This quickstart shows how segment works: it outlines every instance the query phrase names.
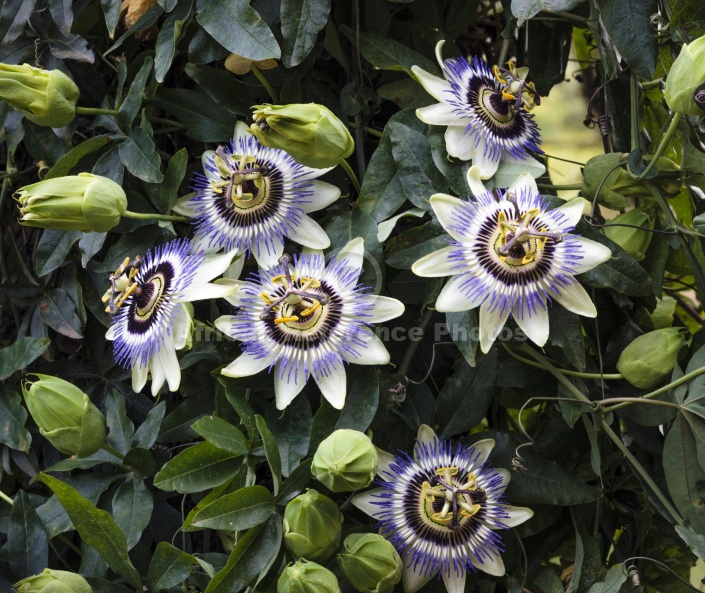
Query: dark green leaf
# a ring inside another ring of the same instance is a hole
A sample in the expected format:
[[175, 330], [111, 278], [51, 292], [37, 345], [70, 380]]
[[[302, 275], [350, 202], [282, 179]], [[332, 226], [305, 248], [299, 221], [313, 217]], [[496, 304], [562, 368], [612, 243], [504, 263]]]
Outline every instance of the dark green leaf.
[[64, 336], [74, 339], [79, 339], [83, 337], [81, 330], [81, 323], [76, 312], [75, 306], [65, 291], [59, 288], [51, 288], [41, 299], [39, 305], [39, 313], [41, 318], [44, 323]]
[[84, 156], [100, 150], [112, 142], [111, 138], [107, 135], [98, 135], [87, 139], [70, 150], [55, 163], [45, 176], [44, 179], [48, 179], [65, 176], [75, 167]]
[[546, 10], [552, 12], [558, 12], [569, 11], [586, 0], [511, 0], [511, 12], [517, 19], [517, 26], [521, 27], [524, 22], [532, 18], [542, 10]]
[[122, 142], [119, 146], [119, 153], [121, 161], [132, 174], [146, 182], [155, 183], [159, 183], [163, 181], [164, 177], [160, 170], [161, 160], [155, 146], [153, 141], [144, 129], [138, 127], [133, 129], [129, 137]]
[[112, 514], [115, 521], [122, 530], [126, 537], [128, 550], [132, 549], [138, 542], [142, 533], [149, 523], [153, 508], [153, 498], [151, 492], [142, 479], [132, 476], [128, 476], [117, 489], [112, 501]]
[[569, 361], [575, 366], [578, 371], [584, 371], [586, 367], [585, 348], [581, 318], [576, 314], [569, 311], [560, 305], [555, 303], [549, 309], [549, 340], [561, 347]]
[[28, 494], [24, 490], [20, 490], [15, 497], [11, 511], [7, 534], [7, 551], [10, 567], [15, 580], [38, 574], [48, 566], [48, 538], [41, 521], [30, 501]]
[[430, 105], [436, 101], [414, 80], [409, 78], [387, 83], [376, 89], [379, 96], [385, 99], [393, 102], [401, 109], [415, 109]]
[[75, 528], [85, 543], [93, 548], [109, 565], [115, 572], [127, 580], [130, 585], [140, 590], [142, 586], [139, 574], [130, 561], [127, 551], [127, 542], [125, 536], [113, 519], [107, 512], [97, 509], [94, 504], [83, 497], [72, 487], [49, 475], [41, 473], [37, 477], [48, 486], [55, 494], [68, 514]]
[[197, 420], [191, 427], [208, 442], [217, 447], [234, 455], [244, 455], [248, 453], [249, 449], [246, 439], [240, 430], [228, 422], [215, 416], [204, 416]]
[[224, 378], [218, 379], [225, 390], [226, 398], [239, 416], [248, 433], [250, 440], [253, 439], [257, 430], [254, 410], [253, 410], [246, 397], [247, 390], [233, 385], [232, 381]]
[[376, 368], [363, 366], [349, 368], [347, 375], [347, 394], [345, 403], [335, 428], [336, 430], [346, 428], [364, 432], [370, 425], [375, 415], [379, 402], [379, 380]]
[[276, 503], [283, 506], [305, 489], [311, 479], [311, 469], [312, 459], [305, 460], [293, 470], [288, 478], [284, 481], [276, 498]]
[[446, 313], [446, 327], [449, 335], [456, 345], [468, 364], [474, 367], [476, 363], [476, 354], [479, 334], [478, 331], [477, 312], [473, 309], [468, 311], [452, 313]]
[[431, 221], [403, 232], [389, 241], [385, 251], [385, 257], [387, 264], [393, 267], [403, 269], [410, 269], [415, 261], [432, 252], [448, 246], [448, 236], [443, 228], [436, 221]]
[[0, 380], [4, 380], [11, 376], [14, 372], [24, 369], [45, 352], [51, 342], [48, 338], [40, 338], [24, 337], [12, 343], [7, 347], [0, 349]]
[[89, 233], [82, 233], [78, 246], [81, 253], [81, 265], [85, 268], [87, 264], [100, 250], [105, 242], [107, 235], [105, 232], [91, 232]]
[[538, 92], [543, 96], [548, 95], [553, 86], [564, 81], [572, 40], [573, 23], [540, 22], [532, 20], [527, 25], [527, 34], [534, 40], [528, 58], [528, 66], [530, 70], [530, 79], [535, 85]]
[[271, 409], [271, 414], [267, 414], [266, 419], [268, 425], [278, 444], [282, 467], [282, 473], [285, 477], [290, 475], [308, 451], [311, 432], [312, 418], [311, 408], [308, 399], [298, 396], [286, 409], [283, 413], [278, 410]]
[[18, 393], [11, 391], [6, 391], [0, 388], [0, 443], [16, 450], [27, 452], [32, 441], [30, 432], [25, 429], [25, 424], [27, 417], [27, 410], [21, 405], [22, 398]]
[[282, 48], [282, 61], [287, 68], [295, 66], [302, 62], [310, 52], [316, 41], [318, 33], [323, 29], [326, 24], [331, 7], [331, 0], [281, 0], [281, 27], [284, 40]]
[[260, 435], [264, 447], [265, 453], [272, 475], [274, 482], [274, 494], [277, 495], [281, 481], [281, 460], [277, 442], [272, 433], [267, 426], [265, 419], [259, 415], [255, 415], [257, 429]]
[[249, 0], [197, 0], [197, 9], [196, 20], [215, 40], [232, 53], [254, 60], [262, 60], [270, 58], [280, 58], [281, 52], [273, 33], [255, 10], [249, 6]]
[[157, 439], [162, 421], [164, 417], [166, 406], [165, 402], [161, 402], [150, 410], [145, 420], [134, 433], [131, 445], [134, 447], [149, 449], [153, 446]]
[[595, 580], [600, 568], [600, 550], [598, 544], [592, 536], [592, 521], [589, 531], [585, 523], [594, 517], [594, 511], [591, 513], [579, 507], [573, 507], [570, 512], [576, 532], [575, 549], [575, 563], [571, 580], [565, 593], [575, 593], [586, 590]]
[[101, 0], [101, 4], [105, 18], [106, 25], [111, 39], [114, 38], [115, 31], [119, 20], [121, 0]]
[[134, 447], [129, 450], [122, 461], [122, 465], [132, 470], [133, 473], [142, 479], [153, 476], [156, 472], [156, 464], [153, 456], [149, 450], [144, 448]]
[[237, 531], [248, 529], [266, 521], [274, 513], [274, 498], [268, 490], [261, 486], [256, 485], [243, 488], [223, 496], [201, 509], [192, 520], [192, 528], [209, 528], [218, 530]]
[[206, 92], [209, 97], [219, 105], [234, 114], [249, 115], [251, 111], [252, 98], [248, 86], [241, 82], [230, 72], [203, 65], [187, 63], [184, 71]]
[[[593, 584], [588, 591], [588, 593], [619, 593], [621, 586], [627, 581], [627, 572], [623, 564], [618, 564], [611, 567], [607, 573], [604, 582]], [[679, 526], [676, 526], [676, 530], [678, 530]]]
[[166, 542], [160, 542], [157, 546], [149, 565], [147, 576], [147, 583], [151, 591], [158, 591], [164, 589], [169, 589], [183, 583], [192, 571], [192, 567], [197, 564], [196, 558], [189, 554], [178, 549]]
[[154, 485], [163, 490], [183, 493], [200, 492], [224, 483], [235, 475], [239, 469], [239, 464], [234, 460], [239, 456], [222, 450], [207, 442], [202, 442], [187, 448], [165, 464], [163, 468], [157, 473], [154, 479]]
[[193, 0], [183, 1], [177, 3], [176, 7], [167, 17], [164, 21], [159, 31], [156, 42], [155, 51], [155, 78], [159, 83], [163, 82], [169, 70], [176, 52], [176, 46], [183, 34], [184, 25], [188, 20], [190, 16], [192, 8]]
[[676, 525], [675, 530], [688, 545], [695, 555], [702, 560], [705, 560], [705, 536], [696, 533], [691, 529], [689, 527]]
[[125, 397], [117, 389], [111, 389], [106, 396], [106, 421], [108, 429], [107, 443], [119, 452], [123, 454], [127, 453], [133, 438], [134, 432], [134, 426], [131, 420], [127, 416], [125, 408]]
[[[120, 106], [116, 119], [123, 131], [129, 132], [133, 121], [140, 109], [143, 99], [146, 84], [154, 63], [152, 57], [147, 57], [135, 76], [124, 100]], [[130, 168], [123, 158], [126, 166]]]
[[46, 229], [43, 233], [38, 245], [35, 263], [35, 269], [38, 276], [43, 276], [53, 271], [64, 263], [70, 250], [73, 245], [81, 236], [80, 231], [61, 231]]

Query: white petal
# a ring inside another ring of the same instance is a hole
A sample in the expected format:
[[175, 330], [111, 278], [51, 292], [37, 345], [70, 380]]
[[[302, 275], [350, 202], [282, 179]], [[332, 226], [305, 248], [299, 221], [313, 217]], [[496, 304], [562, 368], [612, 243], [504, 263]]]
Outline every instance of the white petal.
[[577, 281], [567, 286], [562, 286], [558, 289], [561, 294], [551, 294], [563, 307], [576, 314], [592, 318], [597, 317], [597, 312], [595, 306], [590, 297], [581, 284]]
[[249, 126], [243, 121], [238, 121], [235, 126], [233, 138], [233, 142], [235, 146], [239, 146], [239, 142], [241, 138], [245, 138], [252, 135], [250, 131]]
[[414, 459], [418, 460], [421, 454], [422, 448], [424, 446], [431, 446], [439, 440], [434, 430], [428, 425], [423, 424], [419, 426], [417, 434], [413, 455]]
[[356, 356], [345, 351], [340, 353], [347, 362], [362, 365], [384, 365], [390, 363], [390, 355], [383, 343], [374, 333], [366, 334], [360, 336], [365, 345], [356, 345], [355, 349], [358, 355]]
[[370, 313], [371, 317], [367, 320], [373, 323], [381, 323], [398, 317], [404, 313], [405, 308], [403, 304], [396, 299], [388, 297], [373, 295], [362, 296], [361, 299], [365, 306], [369, 306], [372, 308]]
[[236, 254], [236, 251], [229, 252], [215, 255], [206, 255], [204, 259], [199, 265], [196, 273], [192, 282], [192, 286], [210, 281], [224, 273], [230, 265], [233, 258]]
[[234, 258], [231, 264], [223, 274], [223, 278], [227, 279], [231, 279], [235, 280], [239, 278], [242, 272], [244, 266], [245, 260], [244, 254], [240, 254]]
[[567, 224], [573, 227], [578, 224], [582, 216], [584, 207], [584, 198], [576, 198], [567, 202], [556, 209], [564, 214], [568, 217], [569, 221]]
[[343, 364], [341, 363], [330, 369], [330, 374], [326, 376], [322, 374], [318, 378], [314, 377], [317, 384], [324, 398], [336, 409], [341, 410], [345, 404], [346, 394], [346, 372]]
[[143, 366], [136, 364], [132, 368], [132, 387], [134, 392], [137, 393], [141, 392], [145, 385], [148, 379], [148, 375], [149, 367], [147, 363]]
[[277, 409], [281, 410], [285, 409], [298, 394], [303, 390], [308, 378], [301, 368], [295, 369], [290, 373], [285, 371], [280, 377], [279, 364], [275, 369], [275, 376], [274, 381], [276, 405]]
[[462, 125], [462, 118], [454, 112], [454, 108], [447, 103], [441, 102], [429, 106], [416, 109], [416, 116], [423, 122], [430, 125], [451, 126], [457, 126]]
[[180, 350], [185, 347], [189, 337], [190, 337], [193, 324], [190, 316], [187, 310], [183, 305], [179, 305], [177, 308], [175, 317], [174, 317], [171, 329], [175, 350]]
[[547, 342], [549, 333], [549, 325], [548, 312], [547, 308], [537, 305], [534, 310], [529, 313], [528, 307], [523, 311], [513, 311], [513, 318], [517, 324], [528, 337], [532, 341], [539, 346], [543, 346]]
[[[390, 464], [395, 460], [395, 456], [375, 446], [378, 458], [378, 463], [376, 472], [379, 477], [385, 477], [384, 472], [390, 472]], [[390, 476], [386, 476], [387, 478]]]
[[289, 229], [288, 233], [288, 237], [292, 240], [304, 246], [314, 249], [324, 249], [330, 246], [330, 240], [328, 236], [319, 224], [303, 213], [298, 225]]
[[505, 508], [510, 516], [509, 518], [499, 518], [498, 521], [509, 527], [514, 527], [523, 523], [531, 518], [534, 513], [531, 509], [523, 507], [516, 507], [509, 505]]
[[448, 575], [442, 573], [443, 580], [446, 586], [448, 593], [464, 593], [466, 578], [466, 573], [463, 569], [459, 574], [452, 571]]
[[[473, 153], [475, 149], [476, 139], [475, 137], [465, 133], [465, 125], [454, 125], [447, 128], [445, 134], [446, 150], [451, 157], [466, 161], [473, 159]], [[484, 147], [484, 141], [481, 141], [482, 146]]]
[[495, 439], [483, 439], [473, 444], [472, 447], [479, 456], [475, 462], [475, 467], [483, 464], [488, 458], [491, 452], [495, 445]]
[[190, 193], [177, 199], [176, 203], [172, 209], [175, 213], [192, 218], [196, 217], [196, 213], [195, 211], [198, 206], [198, 202], [192, 201], [193, 195], [194, 197], [194, 192]]
[[232, 327], [236, 317], [231, 315], [224, 315], [217, 318], [214, 323], [215, 327], [220, 331], [225, 334], [232, 337]]
[[175, 302], [179, 303], [190, 302], [200, 300], [222, 298], [226, 297], [238, 289], [236, 287], [229, 285], [217, 283], [204, 283], [197, 285], [193, 285], [180, 292]]
[[282, 239], [277, 236], [270, 236], [271, 243], [266, 243], [262, 241], [253, 245], [252, 252], [259, 266], [264, 269], [270, 268], [279, 265], [279, 259], [283, 256], [284, 246]]
[[243, 353], [231, 363], [222, 369], [220, 373], [227, 377], [238, 378], [254, 375], [269, 367], [272, 363], [273, 357], [266, 357], [258, 358], [248, 353]]
[[213, 150], [209, 150], [202, 153], [201, 159], [204, 175], [209, 179], [217, 181], [222, 181], [220, 175], [216, 172], [209, 170], [209, 163], [213, 163], [213, 162], [217, 153]]
[[211, 245], [209, 239], [202, 235], [197, 235], [192, 239], [191, 253], [197, 253], [202, 252], [202, 253], [214, 255], [220, 251], [220, 247], [216, 245]]
[[[155, 355], [155, 360], [158, 360], [163, 370], [165, 378], [169, 387], [169, 391], [173, 392], [178, 390], [180, 384], [181, 372], [173, 341], [169, 340], [165, 340], [165, 342], [160, 349]], [[152, 395], [157, 395], [160, 386], [155, 390], [154, 379], [152, 385]]]
[[242, 298], [248, 297], [241, 288], [251, 283], [246, 281], [236, 280], [232, 280], [228, 278], [223, 278], [216, 280], [215, 284], [230, 287], [231, 291], [224, 297], [229, 303], [237, 307], [243, 306]]
[[351, 501], [353, 505], [370, 516], [375, 517], [382, 509], [378, 504], [374, 504], [373, 501], [380, 501], [380, 499], [375, 496], [383, 492], [385, 488], [377, 488], [358, 494], [352, 497]]
[[488, 191], [482, 182], [480, 168], [476, 165], [472, 165], [468, 170], [466, 176], [467, 182], [470, 189], [473, 195], [478, 195], [487, 191]]
[[452, 228], [456, 223], [454, 213], [463, 207], [463, 201], [450, 195], [440, 193], [431, 196], [430, 203], [438, 220], [445, 230], [455, 239], [461, 242], [467, 239], [462, 236], [458, 231]]
[[433, 75], [415, 65], [410, 69], [418, 82], [423, 86], [426, 91], [438, 101], [445, 102], [448, 95], [445, 93], [451, 90], [451, 84], [444, 79]]
[[523, 172], [516, 178], [508, 188], [508, 192], [516, 193], [521, 190], [527, 190], [531, 195], [535, 195], [539, 193], [537, 185], [535, 180], [531, 174], [527, 172]]
[[480, 308], [479, 320], [480, 336], [480, 346], [483, 353], [487, 353], [502, 329], [509, 315], [509, 307], [503, 309], [499, 306], [495, 307], [494, 310], [490, 311], [489, 301], [485, 301]]
[[473, 147], [471, 156], [473, 164], [478, 166], [480, 170], [480, 177], [483, 179], [490, 179], [496, 173], [503, 156], [508, 156], [508, 154], [499, 154], [493, 155], [486, 148], [484, 140], [480, 137], [480, 141]]
[[309, 202], [301, 205], [301, 207], [305, 213], [308, 213], [320, 210], [330, 205], [340, 198], [341, 192], [338, 187], [329, 183], [314, 179], [311, 183], [313, 187], [313, 195], [308, 198]]
[[437, 570], [429, 574], [420, 574], [414, 571], [410, 565], [408, 565], [403, 568], [402, 579], [403, 588], [405, 593], [415, 593], [419, 590], [433, 577], [437, 574]]
[[442, 56], [442, 49], [445, 43], [445, 40], [439, 40], [435, 47], [435, 53], [436, 59], [442, 71], [444, 67], [444, 62]]
[[511, 475], [508, 469], [500, 468], [495, 468], [495, 473], [501, 477], [501, 482], [499, 488], [505, 489], [511, 480]]
[[450, 278], [441, 291], [437, 298], [436, 305], [437, 310], [441, 312], [457, 312], [466, 311], [478, 307], [484, 302], [487, 297], [487, 293], [480, 291], [475, 291], [475, 293], [469, 296], [465, 296], [465, 291], [460, 286], [469, 280], [466, 275], [458, 275]]
[[105, 335], [106, 340], [110, 340], [111, 341], [115, 339], [115, 337], [118, 325], [115, 323], [110, 326]]
[[151, 380], [151, 395], [155, 397], [157, 396], [166, 379], [166, 371], [159, 357], [156, 355], [150, 360]]
[[583, 258], [579, 263], [572, 264], [577, 275], [589, 270], [604, 262], [608, 261], [612, 256], [611, 250], [606, 246], [600, 243], [576, 235], [575, 239], [581, 244]]
[[337, 261], [347, 260], [348, 264], [347, 265], [356, 270], [361, 270], [362, 268], [364, 253], [364, 241], [361, 237], [357, 237], [346, 244], [335, 257]]
[[501, 556], [498, 555], [490, 560], [485, 559], [485, 562], [481, 564], [476, 562], [474, 564], [477, 568], [491, 575], [496, 576], [503, 576], [506, 572], [506, 570]]
[[412, 266], [413, 273], [421, 277], [440, 277], [458, 274], [459, 270], [459, 262], [454, 260], [451, 261], [448, 256], [453, 252], [457, 250], [457, 247], [450, 246], [431, 253], [416, 261]]

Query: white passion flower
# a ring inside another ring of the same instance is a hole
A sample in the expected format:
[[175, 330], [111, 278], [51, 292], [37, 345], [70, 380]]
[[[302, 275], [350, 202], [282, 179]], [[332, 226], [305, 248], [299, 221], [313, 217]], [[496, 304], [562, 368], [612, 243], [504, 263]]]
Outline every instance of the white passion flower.
[[524, 80], [528, 73], [528, 68], [517, 68], [510, 61], [508, 69], [495, 67], [494, 73], [482, 58], [475, 56], [470, 60], [464, 58], [453, 58], [443, 61], [441, 55], [442, 42], [436, 45], [436, 53], [444, 78], [437, 77], [416, 66], [412, 66], [412, 71], [419, 82], [439, 103], [417, 109], [416, 114], [420, 120], [430, 125], [448, 126], [445, 133], [446, 148], [449, 155], [462, 160], [472, 160], [473, 164], [479, 167], [482, 179], [489, 179], [495, 174], [501, 161], [516, 163], [542, 168], [541, 164], [530, 156], [529, 151], [540, 153], [538, 127], [529, 111], [540, 99], [532, 84]]
[[194, 250], [216, 251], [222, 249], [239, 253], [252, 253], [261, 267], [270, 267], [277, 264], [283, 253], [285, 237], [311, 249], [324, 249], [331, 245], [326, 232], [307, 214], [327, 207], [340, 197], [340, 190], [335, 186], [315, 179], [331, 169], [315, 169], [299, 164], [285, 151], [263, 146], [242, 123], [236, 127], [236, 136], [228, 146], [221, 146], [215, 151], [206, 151], [201, 158], [205, 175], [197, 173], [192, 183], [196, 194], [185, 196], [178, 201], [174, 211], [194, 218], [195, 231]]
[[156, 247], [142, 258], [127, 259], [110, 278], [111, 285], [102, 300], [109, 303], [107, 311], [114, 315], [112, 324], [105, 337], [113, 341], [114, 355], [117, 362], [132, 371], [132, 387], [135, 392], [141, 392], [151, 372], [151, 393], [155, 397], [166, 381], [170, 391], [177, 391], [181, 376], [176, 351], [185, 347], [191, 334], [192, 319], [186, 303], [197, 300], [223, 297], [233, 291], [232, 286], [217, 285], [209, 281], [225, 272], [232, 260], [233, 254], [209, 255], [191, 253], [192, 245], [188, 240], [180, 239]]
[[549, 333], [548, 306], [553, 298], [568, 310], [587, 317], [596, 317], [597, 311], [586, 291], [574, 277], [608, 260], [612, 256], [609, 248], [591, 240], [570, 233], [581, 218], [584, 200], [578, 197], [551, 211], [539, 194], [535, 182], [528, 173], [522, 174], [500, 198], [493, 192], [482, 192], [477, 169], [472, 166], [467, 179], [475, 199], [462, 200], [445, 194], [436, 194], [429, 200], [439, 221], [452, 238], [449, 246], [419, 259], [412, 267], [414, 273], [423, 277], [451, 276], [437, 298], [436, 307], [440, 312], [456, 312], [479, 308], [480, 347], [483, 352], [488, 352], [510, 314], [527, 337], [541, 347], [546, 343]]
[[504, 576], [505, 569], [501, 554], [504, 548], [500, 532], [525, 522], [534, 515], [530, 509], [507, 504], [504, 491], [511, 478], [507, 470], [494, 468], [486, 461], [496, 442], [490, 439], [478, 441], [471, 448], [440, 440], [429, 426], [421, 425], [412, 457], [404, 453], [396, 455], [378, 451], [379, 457], [377, 488], [353, 497], [353, 504], [376, 520], [381, 534], [393, 544], [404, 562], [402, 581], [405, 593], [414, 593], [439, 572], [449, 593], [464, 592], [467, 573], [479, 570], [494, 576]]
[[238, 377], [253, 375], [265, 369], [273, 369], [277, 409], [284, 409], [299, 393], [312, 375], [323, 395], [336, 410], [343, 407], [346, 395], [346, 374], [344, 363], [368, 365], [389, 363], [389, 354], [382, 342], [370, 329], [372, 323], [386, 321], [397, 317], [404, 312], [404, 305], [396, 299], [369, 294], [366, 287], [358, 283], [362, 268], [364, 250], [363, 239], [357, 238], [348, 243], [327, 265], [322, 251], [308, 252], [290, 259], [286, 255], [279, 266], [262, 270], [250, 281], [234, 281], [237, 290], [225, 298], [238, 308], [235, 315], [221, 317], [214, 323], [222, 332], [242, 342], [243, 353], [221, 371], [225, 376]]

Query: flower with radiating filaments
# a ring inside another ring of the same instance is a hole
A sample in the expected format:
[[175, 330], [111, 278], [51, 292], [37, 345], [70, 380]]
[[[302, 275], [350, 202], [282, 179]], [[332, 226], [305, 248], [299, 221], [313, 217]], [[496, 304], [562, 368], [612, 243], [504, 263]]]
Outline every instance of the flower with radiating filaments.
[[585, 200], [578, 198], [550, 211], [544, 199], [539, 194], [534, 179], [527, 173], [522, 174], [499, 199], [494, 192], [484, 191], [477, 168], [472, 166], [467, 179], [475, 199], [462, 200], [445, 194], [432, 195], [430, 202], [439, 221], [452, 238], [449, 246], [423, 257], [411, 266], [414, 273], [423, 277], [451, 276], [437, 298], [436, 307], [440, 312], [456, 312], [479, 308], [480, 345], [483, 352], [487, 353], [510, 315], [530, 340], [542, 347], [549, 338], [548, 305], [553, 298], [572, 313], [594, 318], [598, 314], [587, 292], [574, 277], [611, 258], [611, 250], [604, 245], [570, 233], [581, 218]]
[[505, 569], [501, 554], [504, 549], [501, 531], [525, 522], [534, 514], [530, 509], [508, 505], [504, 492], [511, 476], [507, 470], [494, 468], [486, 461], [496, 441], [489, 439], [482, 440], [469, 447], [439, 439], [430, 427], [421, 425], [412, 457], [402, 452], [396, 456], [381, 451], [377, 482], [380, 487], [352, 497], [353, 504], [376, 520], [381, 534], [393, 544], [404, 562], [402, 581], [405, 593], [414, 593], [439, 572], [449, 593], [460, 593], [464, 591], [467, 574], [480, 570], [495, 577], [505, 575]]
[[482, 179], [489, 179], [495, 174], [501, 162], [517, 163], [542, 169], [543, 165], [530, 156], [530, 152], [540, 153], [538, 127], [529, 111], [541, 100], [532, 84], [525, 81], [529, 68], [518, 68], [510, 61], [507, 69], [496, 67], [492, 71], [483, 59], [475, 55], [471, 60], [464, 58], [453, 58], [443, 61], [441, 51], [444, 42], [440, 41], [436, 47], [436, 56], [445, 78], [436, 77], [417, 66], [412, 66], [412, 71], [419, 82], [439, 103], [417, 109], [416, 113], [420, 120], [430, 125], [448, 126], [445, 133], [446, 148], [449, 155], [462, 160], [472, 160], [473, 164], [479, 167]]
[[396, 318], [404, 312], [404, 305], [395, 299], [368, 294], [368, 289], [358, 282], [361, 273], [364, 250], [363, 239], [352, 239], [327, 265], [322, 251], [313, 251], [294, 257], [293, 262], [285, 255], [279, 266], [263, 270], [250, 281], [233, 281], [237, 289], [226, 299], [238, 308], [235, 315], [219, 317], [215, 326], [226, 334], [242, 342], [244, 352], [221, 372], [228, 377], [250, 376], [266, 369], [274, 369], [274, 383], [277, 409], [284, 409], [301, 391], [310, 377], [314, 378], [323, 395], [334, 408], [342, 409], [346, 395], [346, 374], [344, 363], [368, 365], [389, 363], [389, 354], [382, 342], [370, 329], [371, 324]]
[[127, 259], [110, 278], [111, 286], [102, 300], [109, 303], [106, 310], [114, 315], [113, 322], [105, 337], [114, 342], [114, 354], [117, 362], [132, 371], [132, 387], [135, 392], [141, 391], [151, 373], [151, 392], [155, 397], [166, 381], [170, 391], [177, 391], [181, 376], [176, 351], [185, 347], [189, 340], [193, 323], [187, 302], [224, 297], [234, 289], [230, 286], [214, 284], [209, 281], [222, 275], [231, 263], [233, 254], [206, 255], [202, 252], [191, 254], [192, 244], [183, 238], [156, 247], [142, 258]]

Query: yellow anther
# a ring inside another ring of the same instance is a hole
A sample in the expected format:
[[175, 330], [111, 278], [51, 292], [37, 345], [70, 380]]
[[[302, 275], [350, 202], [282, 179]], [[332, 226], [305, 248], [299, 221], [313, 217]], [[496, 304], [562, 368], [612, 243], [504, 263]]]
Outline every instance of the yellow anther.
[[428, 481], [423, 481], [421, 491], [425, 501], [431, 503], [435, 501], [436, 494]]
[[502, 76], [499, 66], [495, 65], [493, 68], [493, 72], [497, 80], [503, 84], [507, 84], [507, 83], [506, 79]]
[[435, 473], [439, 476], [444, 476], [448, 475], [452, 476], [457, 475], [458, 471], [457, 467], [452, 466], [450, 467], [442, 467], [437, 469]]
[[275, 319], [275, 323], [278, 324], [284, 323], [295, 322], [299, 321], [299, 317], [297, 316], [292, 316], [288, 317], [283, 317]]
[[514, 73], [516, 70], [516, 63], [513, 61], [511, 60], [507, 62], [507, 68], [510, 72]]
[[461, 510], [459, 515], [467, 517], [471, 517], [478, 513], [481, 509], [481, 505], [479, 504], [468, 505], [467, 503], [461, 502], [460, 503]]
[[538, 208], [533, 208], [528, 210], [523, 214], [521, 216], [521, 220], [524, 221], [528, 222], [532, 220], [537, 216], [540, 214], [541, 210]]
[[[281, 275], [277, 275], [272, 278], [272, 283], [277, 284], [282, 284], [286, 285], [287, 283], [287, 276], [284, 274], [279, 274]], [[296, 280], [296, 276], [294, 272], [291, 275], [291, 280], [294, 281]]]
[[533, 262], [536, 256], [535, 252], [530, 252], [532, 253], [526, 254], [522, 257], [521, 265], [525, 265]]
[[301, 317], [306, 317], [310, 315], [319, 308], [321, 307], [321, 303], [318, 300], [314, 301], [312, 306], [300, 312]]
[[502, 91], [502, 96], [505, 101], [512, 101], [516, 100], [516, 96], [503, 90]]
[[265, 303], [269, 305], [273, 302], [271, 298], [264, 292], [260, 292], [259, 296]]
[[441, 513], [435, 513], [431, 515], [431, 519], [436, 522], [441, 523], [448, 523], [453, 519], [453, 515], [451, 514], [444, 513], [440, 512]]

